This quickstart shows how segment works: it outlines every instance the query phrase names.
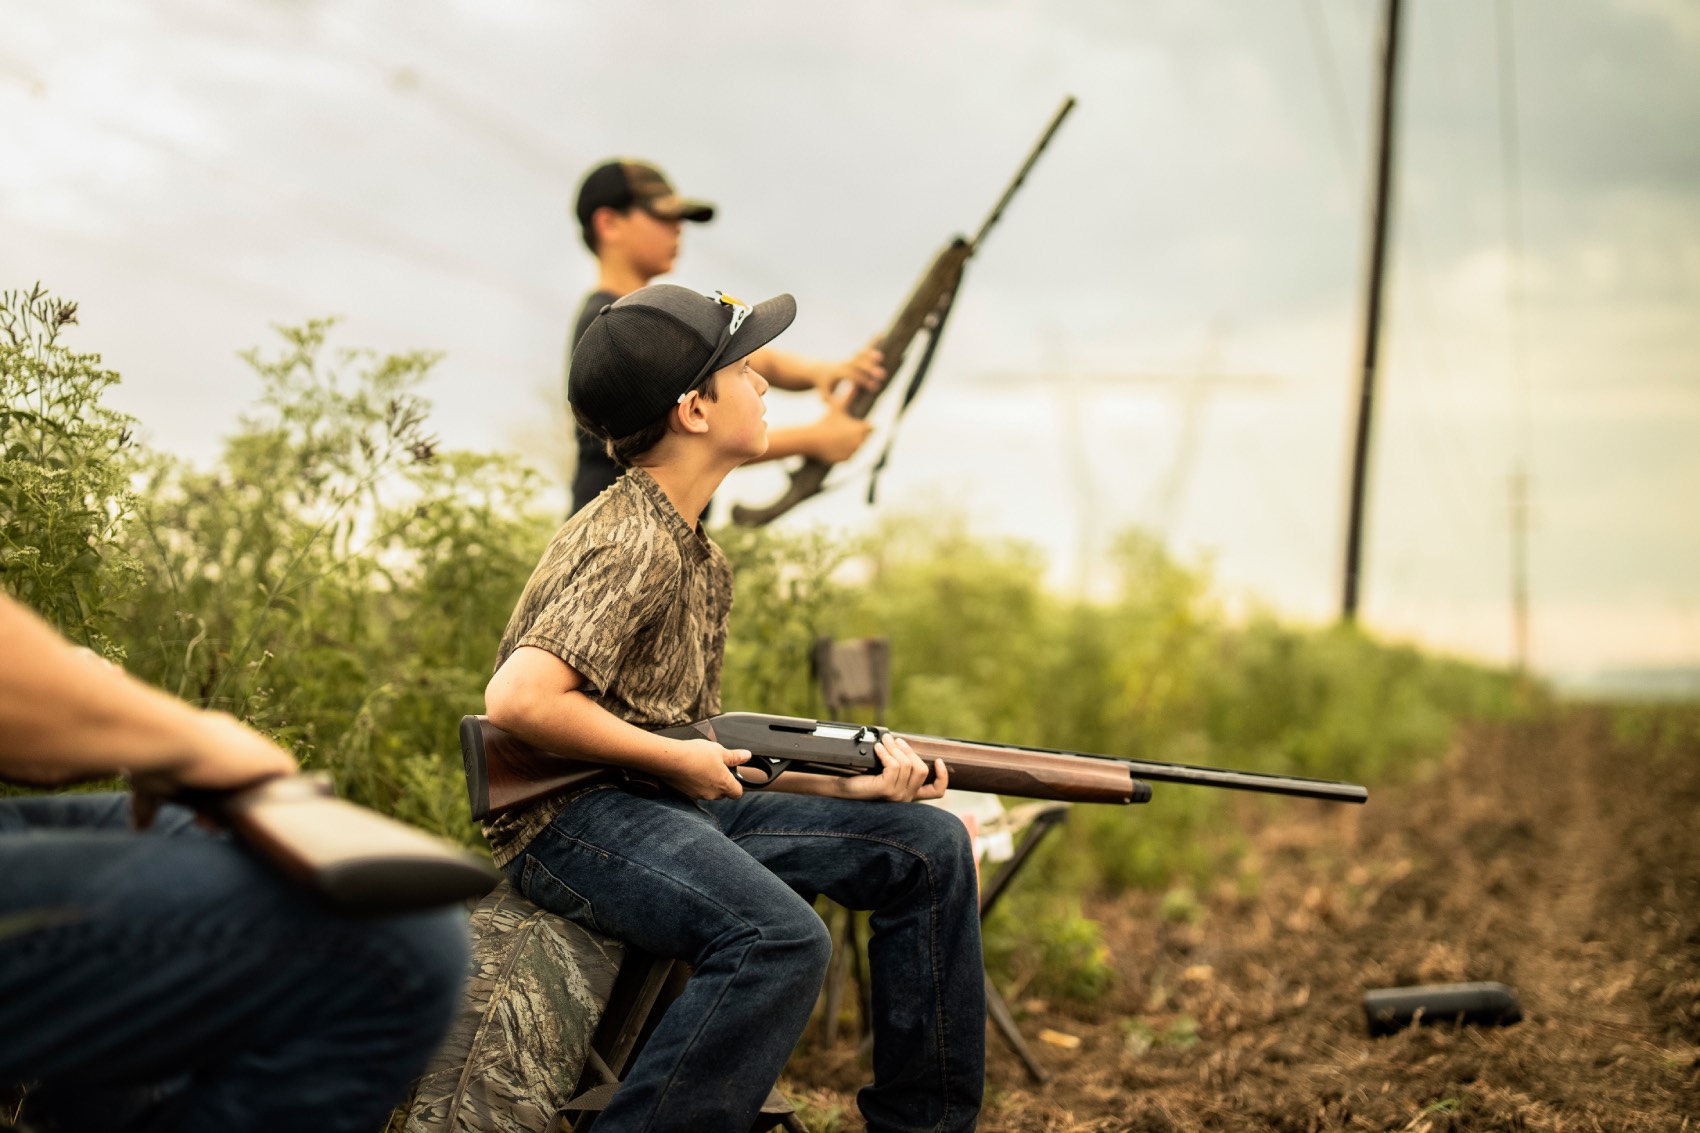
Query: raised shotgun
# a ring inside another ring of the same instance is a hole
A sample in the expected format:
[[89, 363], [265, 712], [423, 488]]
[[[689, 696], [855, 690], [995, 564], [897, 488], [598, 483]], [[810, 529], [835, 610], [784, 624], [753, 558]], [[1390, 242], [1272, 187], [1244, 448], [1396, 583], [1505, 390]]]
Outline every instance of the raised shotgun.
[[[748, 788], [761, 789], [789, 770], [836, 775], [877, 774], [881, 767], [873, 745], [887, 734], [903, 738], [925, 760], [943, 759], [953, 788], [1030, 798], [1120, 804], [1144, 803], [1151, 798], [1150, 780], [1358, 803], [1367, 801], [1367, 789], [1353, 783], [899, 733], [880, 727], [734, 711], [657, 733], [676, 739], [709, 738], [727, 748], [750, 750], [752, 759], [731, 771]], [[472, 817], [490, 817], [556, 792], [613, 781], [643, 793], [660, 793], [659, 782], [612, 766], [575, 759], [541, 749], [498, 728], [480, 715], [462, 719], [460, 734]]]
[[[966, 267], [1076, 102], [1069, 96], [1062, 104], [972, 240], [956, 235], [937, 253], [878, 342], [886, 372], [895, 377], [916, 337], [925, 331], [928, 342], [908, 381], [899, 414], [914, 400], [928, 371]], [[785, 494], [766, 507], [733, 506], [732, 521], [743, 526], [763, 526], [821, 491], [831, 465], [811, 457], [802, 461], [791, 473]], [[849, 399], [845, 412], [857, 419], [866, 418], [883, 389], [860, 388]], [[873, 502], [876, 480], [890, 452], [890, 437], [870, 477], [869, 502]]]

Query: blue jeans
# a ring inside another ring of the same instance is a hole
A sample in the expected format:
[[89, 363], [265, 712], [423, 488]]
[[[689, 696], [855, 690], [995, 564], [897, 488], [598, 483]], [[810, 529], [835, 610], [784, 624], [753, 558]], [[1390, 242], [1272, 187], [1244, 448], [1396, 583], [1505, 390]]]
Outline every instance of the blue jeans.
[[575, 801], [507, 867], [516, 885], [533, 903], [658, 955], [683, 960], [695, 969], [680, 998], [671, 1005], [597, 1125], [597, 1133], [748, 1130], [808, 1021], [830, 957], [830, 937], [810, 901], [819, 893], [851, 909], [870, 910], [875, 1081], [857, 1096], [871, 1132], [972, 1131], [984, 1085], [985, 1008], [975, 869], [967, 831], [957, 817], [926, 805], [852, 801], [747, 790], [742, 799], [695, 802], [676, 795], [650, 799], [603, 787]]
[[330, 913], [228, 839], [203, 833], [182, 808], [166, 807], [149, 832], [128, 830], [128, 795], [83, 795], [0, 798], [0, 1085], [35, 1081], [25, 1109], [32, 1128], [61, 1130], [374, 1133], [429, 1057], [457, 1008], [468, 956], [465, 917], [459, 909], [377, 919], [352, 919]]

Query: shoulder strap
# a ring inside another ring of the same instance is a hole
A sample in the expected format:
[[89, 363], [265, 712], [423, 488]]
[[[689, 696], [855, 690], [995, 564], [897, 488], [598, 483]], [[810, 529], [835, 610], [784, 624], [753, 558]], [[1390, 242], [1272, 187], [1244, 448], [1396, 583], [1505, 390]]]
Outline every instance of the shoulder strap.
[[875, 503], [878, 479], [889, 458], [898, 424], [917, 395], [930, 366], [942, 337], [946, 322], [956, 300], [958, 289], [954, 287], [941, 301], [928, 334], [927, 345], [909, 380], [897, 413], [893, 420], [880, 456], [870, 472], [867, 501], [870, 505]]

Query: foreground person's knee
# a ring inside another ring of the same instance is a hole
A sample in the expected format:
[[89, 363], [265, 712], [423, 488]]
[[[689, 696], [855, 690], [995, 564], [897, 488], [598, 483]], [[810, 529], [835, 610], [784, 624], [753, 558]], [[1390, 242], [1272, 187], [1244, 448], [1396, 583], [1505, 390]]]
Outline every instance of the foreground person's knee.
[[438, 1034], [446, 1028], [461, 998], [468, 967], [470, 944], [466, 914], [457, 906], [398, 917], [380, 923], [381, 945], [392, 950], [396, 967], [409, 973], [412, 987], [400, 1006], [409, 1016], [408, 1026]]

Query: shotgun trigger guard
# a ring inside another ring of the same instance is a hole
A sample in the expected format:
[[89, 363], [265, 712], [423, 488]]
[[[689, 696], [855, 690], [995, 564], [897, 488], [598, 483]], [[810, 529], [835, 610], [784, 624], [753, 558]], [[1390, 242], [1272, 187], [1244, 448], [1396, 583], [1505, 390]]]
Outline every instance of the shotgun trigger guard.
[[[731, 768], [731, 773], [743, 786], [753, 789], [761, 789], [771, 785], [786, 770], [791, 766], [792, 760], [753, 754], [746, 763]], [[755, 781], [744, 777], [740, 772], [746, 769], [753, 769], [765, 775], [765, 780]]]

